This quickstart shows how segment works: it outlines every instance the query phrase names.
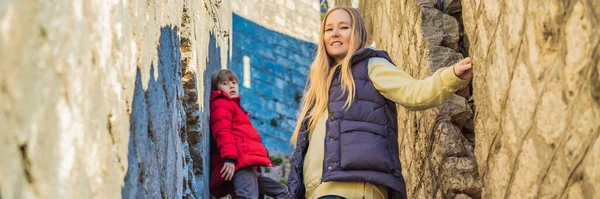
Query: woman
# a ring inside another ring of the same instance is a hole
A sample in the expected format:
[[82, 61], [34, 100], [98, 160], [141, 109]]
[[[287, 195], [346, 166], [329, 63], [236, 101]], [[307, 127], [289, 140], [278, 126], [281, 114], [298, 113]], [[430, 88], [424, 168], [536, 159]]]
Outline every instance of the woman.
[[297, 198], [406, 198], [406, 191], [399, 158], [397, 135], [397, 114], [395, 104], [399, 104], [410, 110], [423, 110], [440, 105], [461, 87], [467, 84], [472, 75], [472, 71], [469, 57], [451, 67], [440, 69], [431, 76], [423, 80], [416, 80], [408, 74], [394, 66], [387, 52], [365, 47], [366, 29], [362, 18], [356, 9], [349, 7], [336, 7], [328, 12], [320, 26], [320, 38], [315, 58], [310, 69], [309, 78], [297, 124], [291, 142], [296, 145], [292, 160], [292, 169], [289, 175], [289, 190]]

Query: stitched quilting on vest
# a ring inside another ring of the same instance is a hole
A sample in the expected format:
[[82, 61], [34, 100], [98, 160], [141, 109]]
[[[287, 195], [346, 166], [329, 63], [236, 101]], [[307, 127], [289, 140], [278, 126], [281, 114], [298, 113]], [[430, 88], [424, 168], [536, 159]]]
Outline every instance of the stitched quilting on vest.
[[[353, 102], [347, 110], [344, 106], [346, 97], [341, 90], [339, 70], [334, 77], [330, 87], [328, 107], [329, 114], [326, 124], [326, 131], [322, 181], [351, 181], [368, 182], [389, 187], [394, 191], [391, 195], [400, 196], [392, 198], [405, 198], [405, 186], [401, 171], [401, 167], [398, 155], [396, 109], [395, 104], [381, 95], [374, 87], [368, 76], [368, 59], [374, 57], [382, 57], [392, 62], [386, 52], [368, 48], [364, 48], [357, 51], [352, 58], [352, 72], [356, 89]], [[297, 197], [302, 198], [304, 189], [302, 178], [302, 169], [303, 159], [308, 145], [305, 132], [300, 132], [298, 140], [298, 145], [293, 155], [294, 159], [292, 163], [294, 167], [290, 174], [290, 191], [295, 192]], [[302, 129], [306, 129], [305, 122]]]

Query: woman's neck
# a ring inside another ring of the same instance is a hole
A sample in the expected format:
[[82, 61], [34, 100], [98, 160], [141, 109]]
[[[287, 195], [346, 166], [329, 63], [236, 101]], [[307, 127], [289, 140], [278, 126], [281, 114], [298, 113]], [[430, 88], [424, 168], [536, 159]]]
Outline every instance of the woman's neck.
[[336, 59], [333, 61], [335, 62], [334, 65], [341, 65], [343, 61], [343, 57], [342, 59], [338, 59], [340, 60]]

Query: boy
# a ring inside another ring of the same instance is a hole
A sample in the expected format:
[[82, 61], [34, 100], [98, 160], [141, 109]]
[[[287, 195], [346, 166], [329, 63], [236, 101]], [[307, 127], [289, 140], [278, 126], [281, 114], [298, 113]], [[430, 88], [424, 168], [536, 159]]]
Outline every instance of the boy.
[[212, 80], [210, 103], [210, 126], [213, 140], [212, 144], [211, 161], [211, 179], [210, 186], [212, 194], [218, 198], [231, 194], [238, 198], [258, 199], [259, 193], [268, 195], [277, 199], [290, 197], [286, 186], [276, 181], [264, 176], [257, 171], [260, 166], [274, 166], [271, 162], [266, 149], [262, 144], [260, 136], [257, 131], [252, 125], [247, 113], [240, 106], [240, 100], [238, 86], [238, 78], [231, 70], [223, 69], [213, 75]]

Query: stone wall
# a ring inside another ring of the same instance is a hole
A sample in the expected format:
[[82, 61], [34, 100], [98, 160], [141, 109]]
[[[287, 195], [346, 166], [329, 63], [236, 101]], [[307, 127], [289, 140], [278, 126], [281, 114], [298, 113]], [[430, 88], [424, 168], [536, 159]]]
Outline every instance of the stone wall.
[[[409, 198], [479, 198], [481, 191], [473, 149], [474, 145], [473, 125], [472, 118], [473, 112], [468, 103], [470, 92], [468, 87], [459, 92], [439, 107], [423, 111], [409, 111], [401, 107], [398, 108], [400, 157], [404, 176], [406, 181]], [[462, 40], [459, 19], [452, 16], [460, 15], [460, 10], [445, 9], [438, 5], [438, 1], [394, 1], [388, 0], [376, 2], [364, 1], [359, 2], [359, 10], [365, 19], [368, 30], [368, 44], [387, 51], [396, 65], [418, 79], [424, 79], [440, 68], [450, 66], [464, 57], [460, 49], [464, 47]]]
[[600, 11], [600, 4], [589, 1], [530, 1], [423, 0], [416, 2], [381, 1], [376, 3], [361, 1], [359, 7], [365, 18], [370, 34], [369, 43], [388, 51], [398, 66], [418, 78], [423, 78], [441, 66], [449, 66], [463, 56], [472, 56], [475, 75], [472, 84], [472, 91], [465, 89], [438, 108], [420, 112], [400, 111], [401, 157], [410, 197], [427, 198], [597, 198], [600, 191], [600, 171], [596, 169], [600, 155], [600, 81], [598, 71], [600, 71], [598, 44], [600, 40], [597, 15]]
[[482, 198], [600, 198], [600, 171], [597, 166], [600, 161], [600, 99], [599, 59], [600, 23], [598, 16], [600, 12], [600, 1], [571, 0], [483, 1], [466, 0], [462, 2], [465, 31], [470, 44], [469, 51], [474, 60], [475, 76], [473, 83], [476, 110], [476, 145], [475, 150], [484, 189]]
[[[194, 145], [206, 143], [204, 134], [208, 132], [205, 123], [194, 123], [194, 116], [199, 121], [206, 121], [206, 79], [214, 70], [227, 64], [231, 15], [230, 4], [219, 1], [200, 2], [188, 0], [177, 0], [161, 2], [147, 1], [82, 1], [74, 0], [58, 2], [27, 0], [23, 1], [6, 1], [0, 4], [0, 71], [0, 123], [1, 129], [0, 137], [0, 198], [137, 198], [141, 197], [190, 198], [208, 198], [201, 179], [206, 178], [206, 167], [192, 167], [192, 156], [206, 157], [205, 152], [189, 150]], [[184, 86], [191, 78], [193, 83]], [[196, 93], [187, 91], [197, 89]]]

